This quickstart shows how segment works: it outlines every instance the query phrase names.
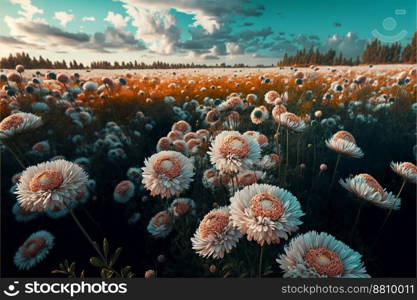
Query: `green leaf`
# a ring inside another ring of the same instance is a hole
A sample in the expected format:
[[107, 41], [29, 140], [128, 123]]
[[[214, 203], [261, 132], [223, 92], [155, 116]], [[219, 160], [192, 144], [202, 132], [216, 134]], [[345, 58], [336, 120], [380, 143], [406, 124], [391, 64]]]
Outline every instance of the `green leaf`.
[[224, 278], [228, 278], [226, 277], [230, 276], [231, 272], [227, 272], [223, 277]]
[[228, 264], [227, 264], [222, 267], [222, 271], [225, 272], [230, 269], [232, 268], [232, 264], [230, 263]]
[[74, 273], [75, 271], [75, 269], [76, 265], [74, 261], [70, 266], [69, 269], [69, 273]]
[[121, 271], [121, 276], [124, 278], [132, 278], [130, 277], [129, 276], [134, 273], [130, 272], [130, 271], [132, 267], [130, 266], [126, 266], [122, 268]]
[[98, 267], [104, 267], [105, 265], [105, 263], [100, 259], [96, 257], [91, 257], [90, 260], [90, 262], [93, 266]]
[[110, 270], [105, 268], [102, 268], [101, 273], [101, 277], [104, 278], [111, 278], [113, 274], [113, 271]]
[[273, 274], [274, 272], [270, 270], [271, 271], [267, 271], [262, 274], [263, 276], [267, 276]]
[[109, 252], [109, 244], [107, 239], [105, 237], [103, 240], [103, 250], [104, 256], [106, 259], [107, 260]]
[[80, 274], [80, 278], [83, 279], [85, 278], [85, 272], [83, 269], [82, 272]]
[[110, 261], [109, 265], [110, 267], [114, 266], [117, 261], [118, 260], [121, 253], [123, 249], [124, 248], [120, 247], [118, 248], [117, 248]]
[[54, 274], [66, 274], [68, 273], [62, 270], [52, 270], [51, 273]]

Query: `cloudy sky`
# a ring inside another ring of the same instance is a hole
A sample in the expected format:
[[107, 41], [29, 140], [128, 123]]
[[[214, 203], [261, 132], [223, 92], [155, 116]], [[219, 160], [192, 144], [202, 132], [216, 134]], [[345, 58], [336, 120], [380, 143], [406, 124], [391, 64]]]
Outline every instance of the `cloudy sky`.
[[298, 49], [314, 47], [324, 50], [332, 48], [348, 57], [355, 57], [360, 54], [366, 44], [376, 34], [385, 41], [398, 40], [404, 44], [409, 43], [411, 35], [416, 29], [416, 0], [322, 0], [272, 1], [250, 0], [70, 0], [65, 1], [51, 0], [0, 0], [0, 57], [23, 50], [32, 55], [40, 55], [53, 59], [76, 59], [85, 63], [95, 60], [135, 60], [147, 62], [158, 60], [169, 62], [189, 62], [213, 64], [224, 62], [228, 63], [267, 64], [274, 63], [287, 52], [292, 53]]

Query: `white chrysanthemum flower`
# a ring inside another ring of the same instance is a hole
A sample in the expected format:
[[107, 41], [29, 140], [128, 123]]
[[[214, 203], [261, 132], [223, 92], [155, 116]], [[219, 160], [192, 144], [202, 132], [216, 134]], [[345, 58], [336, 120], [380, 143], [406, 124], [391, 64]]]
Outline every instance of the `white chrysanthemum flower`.
[[303, 132], [307, 127], [306, 123], [298, 116], [292, 113], [288, 112], [283, 112], [285, 113], [280, 114], [278, 118], [278, 123], [279, 123], [284, 127], [288, 129], [293, 130], [296, 132]]
[[378, 182], [371, 175], [367, 174], [359, 174], [352, 178], [349, 178], [344, 181], [340, 179], [339, 183], [345, 188], [356, 195], [358, 197], [367, 201], [371, 202], [376, 205], [388, 209], [399, 210], [401, 203], [401, 199], [396, 197], [390, 192], [386, 192]]
[[236, 173], [240, 171], [249, 168], [258, 162], [260, 158], [260, 146], [253, 138], [243, 135], [236, 131], [224, 131], [217, 135], [210, 148], [209, 154], [211, 161], [217, 169], [225, 173]]
[[284, 272], [284, 278], [319, 278], [335, 277], [346, 278], [367, 278], [371, 277], [368, 275], [361, 259], [361, 255], [342, 242], [337, 240], [332, 236], [324, 232], [318, 233], [314, 231], [300, 235], [292, 239], [289, 244], [285, 248], [285, 254], [280, 255], [279, 259], [276, 260]]
[[14, 258], [14, 262], [18, 269], [23, 270], [27, 270], [31, 268], [43, 260], [48, 254], [54, 245], [54, 236], [46, 231], [39, 231], [32, 234], [24, 243], [18, 250]]
[[165, 210], [158, 213], [153, 217], [151, 219], [147, 227], [147, 230], [153, 237], [158, 238], [164, 238], [169, 235], [173, 227], [173, 219], [171, 215], [168, 211]]
[[405, 180], [412, 183], [417, 184], [417, 166], [409, 162], [405, 162], [399, 163], [391, 162], [390, 166], [393, 171], [399, 175]]
[[365, 155], [360, 148], [356, 144], [355, 138], [349, 132], [341, 130], [337, 132], [329, 139], [325, 141], [327, 147], [334, 151], [338, 153], [347, 155], [356, 158], [361, 158]]
[[190, 183], [193, 181], [194, 171], [193, 161], [182, 154], [174, 151], [162, 151], [153, 155], [149, 158], [145, 160], [145, 167], [142, 168], [143, 171], [142, 176], [143, 177], [142, 182], [145, 186], [145, 188], [149, 190], [152, 196], [158, 195], [164, 198], [168, 198], [172, 196], [178, 196], [183, 191], [189, 188]]
[[279, 243], [281, 239], [287, 239], [291, 233], [298, 230], [298, 226], [302, 224], [301, 218], [304, 214], [298, 201], [290, 192], [276, 186], [265, 184], [254, 184], [239, 191], [230, 199], [231, 203], [231, 208], [230, 212], [233, 223], [243, 234], [247, 234], [248, 241], [254, 240], [261, 245], [274, 243]]
[[42, 125], [42, 119], [35, 115], [30, 113], [18, 112], [7, 117], [3, 119], [0, 123], [0, 139], [4, 139], [9, 138], [16, 134], [23, 132], [27, 130], [36, 129]]
[[229, 207], [224, 206], [210, 211], [209, 213], [205, 215], [194, 235], [191, 239], [192, 243], [192, 247], [201, 257], [212, 257], [216, 259], [223, 258], [225, 254], [230, 252], [233, 247], [235, 247], [238, 241], [242, 236], [242, 235], [237, 228], [233, 226], [230, 214]]
[[18, 201], [23, 208], [34, 211], [39, 211], [52, 210], [56, 207], [61, 208], [67, 206], [72, 207], [78, 203], [77, 198], [80, 190], [84, 187], [88, 180], [88, 176], [80, 166], [74, 163], [64, 160], [58, 160], [41, 163], [30, 167], [23, 171], [16, 192]]

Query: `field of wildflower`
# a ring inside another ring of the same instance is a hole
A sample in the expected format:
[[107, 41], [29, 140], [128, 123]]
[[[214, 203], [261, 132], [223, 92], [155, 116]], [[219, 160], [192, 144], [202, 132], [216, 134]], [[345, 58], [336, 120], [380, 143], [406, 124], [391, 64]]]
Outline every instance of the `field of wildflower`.
[[416, 194], [417, 172], [416, 162], [417, 69], [411, 65], [391, 65], [344, 67], [312, 66], [308, 68], [284, 67], [276, 68], [150, 70], [27, 70], [20, 64], [14, 70], [0, 70], [1, 231], [1, 272], [4, 277], [221, 277], [416, 277]]

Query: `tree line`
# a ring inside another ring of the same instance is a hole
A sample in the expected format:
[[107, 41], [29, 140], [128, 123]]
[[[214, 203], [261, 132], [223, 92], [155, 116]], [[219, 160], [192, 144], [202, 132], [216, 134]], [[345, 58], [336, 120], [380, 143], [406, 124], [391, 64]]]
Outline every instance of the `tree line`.
[[407, 45], [403, 48], [401, 44], [397, 42], [390, 44], [382, 44], [380, 40], [375, 39], [368, 44], [363, 52], [361, 57], [349, 58], [344, 57], [341, 53], [338, 56], [335, 50], [329, 50], [322, 54], [318, 49], [310, 48], [308, 51], [305, 49], [297, 51], [294, 55], [285, 54], [282, 60], [278, 62], [278, 66], [297, 65], [305, 66], [312, 65], [347, 65], [370, 64], [383, 64], [406, 63], [416, 63], [417, 43], [417, 32], [415, 32], [412, 39], [411, 43]]
[[[52, 61], [39, 56], [38, 58], [32, 57], [27, 53], [21, 52], [22, 53], [11, 54], [7, 57], [0, 58], [0, 68], [7, 69], [14, 69], [16, 65], [20, 64], [24, 65], [26, 69], [169, 69], [192, 68], [234, 68], [251, 67], [244, 64], [235, 64], [231, 65], [224, 63], [220, 63], [212, 65], [189, 63], [168, 63], [160, 61], [156, 61], [151, 63], [138, 62], [137, 60], [128, 62], [123, 61], [121, 62], [116, 61], [112, 63], [104, 60], [100, 61], [94, 61], [87, 65], [80, 63], [75, 60], [69, 61], [64, 60], [60, 61]], [[258, 65], [254, 67], [266, 67], [263, 65]]]

